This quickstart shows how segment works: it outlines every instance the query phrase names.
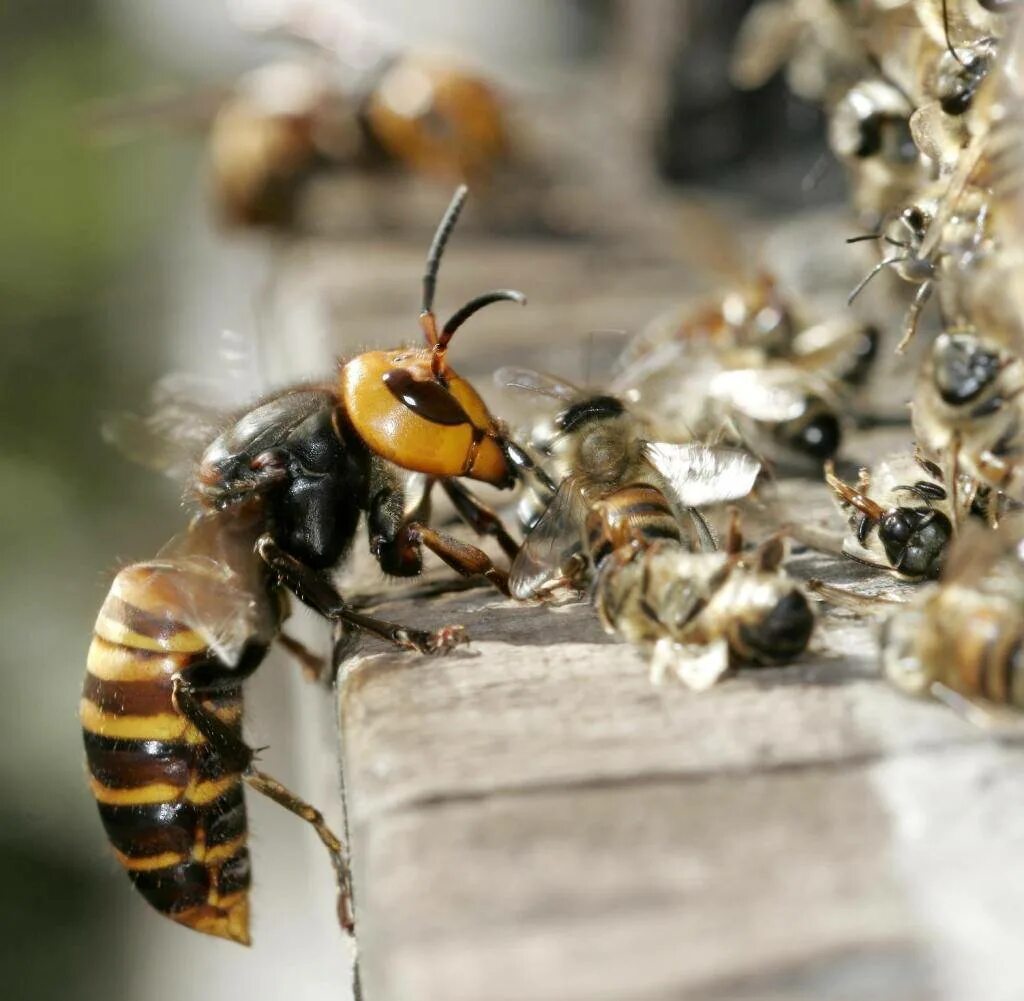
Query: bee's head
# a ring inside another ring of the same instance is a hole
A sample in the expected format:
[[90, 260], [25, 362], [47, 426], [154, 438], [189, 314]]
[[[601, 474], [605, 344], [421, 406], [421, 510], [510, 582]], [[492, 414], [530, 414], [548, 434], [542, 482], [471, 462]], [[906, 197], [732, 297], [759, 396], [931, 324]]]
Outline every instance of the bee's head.
[[804, 594], [795, 587], [790, 587], [757, 621], [742, 623], [739, 627], [739, 637], [749, 659], [757, 663], [766, 664], [787, 662], [797, 656], [805, 649], [814, 625], [814, 615]]
[[944, 333], [937, 338], [933, 351], [933, 377], [936, 388], [943, 401], [953, 407], [959, 407], [973, 402], [995, 383], [1002, 366], [998, 353], [985, 349], [977, 338], [971, 334], [952, 334]]
[[909, 578], [933, 578], [938, 576], [943, 565], [948, 545], [952, 537], [952, 526], [948, 517], [940, 511], [903, 507], [896, 507], [886, 512], [879, 522], [878, 537], [893, 568]]

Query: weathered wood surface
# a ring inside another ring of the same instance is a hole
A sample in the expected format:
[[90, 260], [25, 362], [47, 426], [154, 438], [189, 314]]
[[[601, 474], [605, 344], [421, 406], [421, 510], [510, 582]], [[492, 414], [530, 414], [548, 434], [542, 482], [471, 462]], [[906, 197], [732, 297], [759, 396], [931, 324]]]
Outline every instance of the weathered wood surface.
[[[700, 696], [673, 685], [652, 688], [640, 654], [604, 635], [588, 605], [527, 609], [477, 591], [418, 604], [383, 603], [379, 613], [415, 623], [464, 622], [475, 638], [469, 650], [439, 661], [368, 650], [349, 665], [339, 690], [349, 825], [354, 856], [363, 982], [367, 1001], [522, 999], [721, 999], [927, 1001], [1019, 999], [1024, 991], [1024, 955], [1016, 945], [1024, 928], [1024, 773], [1021, 746], [973, 727], [942, 706], [907, 701], [876, 677], [875, 623], [825, 609], [809, 654], [791, 668], [745, 671]], [[797, 552], [791, 569], [870, 591], [889, 582], [852, 563]], [[783, 493], [812, 521], [836, 525], [821, 485], [790, 482]], [[865, 458], [893, 441], [878, 435], [855, 450]]]

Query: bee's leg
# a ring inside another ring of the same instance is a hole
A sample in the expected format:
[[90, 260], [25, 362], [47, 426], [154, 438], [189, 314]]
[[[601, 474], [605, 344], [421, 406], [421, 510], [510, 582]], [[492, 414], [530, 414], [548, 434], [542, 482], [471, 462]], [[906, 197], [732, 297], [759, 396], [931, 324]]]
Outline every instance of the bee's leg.
[[354, 929], [351, 901], [351, 878], [344, 848], [340, 840], [327, 826], [321, 813], [309, 804], [299, 798], [274, 779], [254, 767], [255, 752], [242, 738], [215, 715], [204, 708], [195, 690], [183, 678], [175, 678], [173, 686], [173, 700], [177, 709], [203, 736], [227, 768], [238, 769], [247, 784], [292, 812], [311, 825], [328, 851], [338, 882], [338, 915], [343, 928], [350, 935]]
[[907, 311], [904, 321], [903, 335], [895, 350], [897, 354], [903, 354], [907, 346], [916, 332], [921, 312], [931, 296], [934, 286], [934, 279], [929, 279], [921, 284], [915, 294], [911, 304]]
[[310, 650], [305, 644], [284, 632], [280, 632], [277, 637], [278, 643], [298, 662], [303, 674], [306, 679], [315, 682], [323, 678], [327, 667], [326, 659]]
[[450, 567], [465, 577], [482, 576], [492, 583], [502, 594], [509, 596], [508, 573], [496, 567], [490, 557], [482, 550], [477, 547], [445, 534], [416, 523], [412, 523], [406, 527], [411, 536], [429, 549]]
[[441, 481], [442, 487], [454, 505], [460, 516], [477, 534], [494, 537], [498, 544], [510, 559], [514, 559], [519, 550], [520, 546], [508, 531], [499, 516], [488, 506], [481, 501], [468, 489], [460, 483], [451, 479]]
[[268, 534], [257, 540], [256, 550], [284, 585], [302, 601], [324, 617], [335, 622], [340, 621], [392, 643], [403, 649], [410, 649], [429, 654], [445, 654], [468, 639], [462, 626], [445, 626], [431, 632], [409, 629], [401, 625], [361, 614], [348, 605], [328, 580], [323, 576], [282, 550]]
[[728, 521], [724, 545], [724, 550], [727, 555], [737, 555], [742, 551], [743, 543], [743, 537], [739, 509], [731, 506], [728, 511]]

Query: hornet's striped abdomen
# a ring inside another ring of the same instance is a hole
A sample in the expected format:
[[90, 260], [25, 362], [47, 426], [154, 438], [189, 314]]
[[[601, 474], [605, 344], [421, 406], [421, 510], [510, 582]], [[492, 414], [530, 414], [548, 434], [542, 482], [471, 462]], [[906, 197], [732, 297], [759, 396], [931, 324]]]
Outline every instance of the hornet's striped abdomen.
[[[250, 874], [246, 816], [241, 774], [225, 761], [177, 709], [172, 696], [175, 677], [190, 667], [214, 657], [206, 641], [183, 622], [182, 606], [197, 573], [187, 565], [155, 562], [131, 565], [119, 573], [99, 614], [90, 651], [80, 711], [91, 785], [110, 844], [135, 886], [153, 907], [173, 920], [204, 933], [249, 944], [248, 893]], [[242, 703], [240, 683], [200, 697], [202, 705], [240, 736]]]

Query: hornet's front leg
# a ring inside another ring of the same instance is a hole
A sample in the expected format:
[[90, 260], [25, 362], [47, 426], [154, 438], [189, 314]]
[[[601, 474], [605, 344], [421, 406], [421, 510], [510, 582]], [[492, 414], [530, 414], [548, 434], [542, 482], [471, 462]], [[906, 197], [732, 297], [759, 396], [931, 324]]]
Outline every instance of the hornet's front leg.
[[257, 540], [256, 550], [282, 583], [302, 601], [324, 617], [334, 622], [341, 622], [389, 642], [401, 648], [434, 655], [447, 653], [468, 640], [463, 626], [444, 626], [431, 632], [411, 629], [398, 624], [363, 615], [347, 604], [326, 577], [297, 560], [278, 546], [268, 534]]

